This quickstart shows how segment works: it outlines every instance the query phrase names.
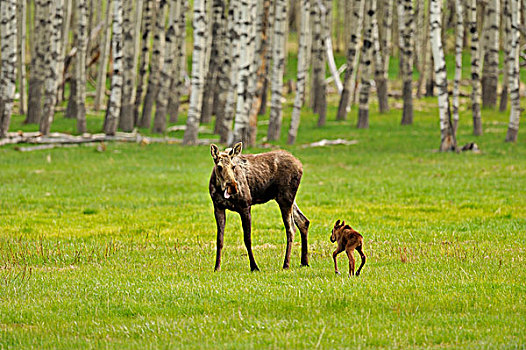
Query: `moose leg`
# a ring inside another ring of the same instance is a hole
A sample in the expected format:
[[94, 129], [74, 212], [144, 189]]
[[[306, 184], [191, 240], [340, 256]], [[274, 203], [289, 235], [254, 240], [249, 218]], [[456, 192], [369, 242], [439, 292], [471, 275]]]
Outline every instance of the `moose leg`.
[[290, 265], [290, 258], [292, 246], [294, 238], [294, 229], [292, 215], [292, 207], [284, 204], [280, 204], [280, 208], [286, 232], [287, 240], [287, 244], [284, 262], [283, 269], [288, 269]]
[[217, 247], [216, 258], [215, 271], [219, 271], [221, 262], [221, 253], [223, 246], [224, 231], [226, 220], [225, 210], [214, 207], [214, 213], [216, 221], [217, 229], [217, 238], [216, 249]]
[[347, 248], [346, 251], [349, 261], [349, 275], [350, 277], [354, 275], [355, 267], [355, 260], [353, 252], [354, 252], [354, 249]]
[[310, 222], [304, 214], [303, 214], [295, 202], [293, 205], [293, 216], [294, 222], [300, 231], [301, 237], [302, 252], [301, 255], [301, 266], [309, 266], [308, 261], [308, 230]]
[[248, 253], [250, 264], [251, 271], [260, 271], [255, 261], [252, 250], [251, 243], [251, 212], [249, 207], [239, 212], [241, 217], [242, 225], [244, 233], [244, 242]]
[[337, 255], [343, 251], [344, 250], [339, 248], [341, 247], [338, 247], [333, 253], [333, 257], [335, 269], [335, 273], [337, 274], [341, 274], [340, 273], [337, 266]]
[[356, 276], [359, 276], [362, 268], [366, 262], [366, 256], [363, 251], [363, 244], [359, 246], [356, 249], [359, 253], [361, 257], [361, 262], [360, 266], [357, 271], [356, 274]]

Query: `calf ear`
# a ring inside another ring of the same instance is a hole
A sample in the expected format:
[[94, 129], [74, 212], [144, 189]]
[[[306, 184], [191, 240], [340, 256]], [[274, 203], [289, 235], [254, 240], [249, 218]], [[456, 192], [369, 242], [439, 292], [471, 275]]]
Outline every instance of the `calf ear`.
[[340, 222], [340, 220], [337, 220], [335, 224], [334, 223], [334, 227], [338, 227]]
[[237, 142], [239, 143], [236, 143], [230, 152], [229, 155], [232, 157], [240, 155], [242, 151], [242, 142]]
[[211, 144], [210, 148], [211, 152], [211, 154], [214, 160], [217, 159], [219, 151], [218, 146], [214, 145], [216, 144]]
[[345, 226], [345, 221], [342, 221], [341, 226]]

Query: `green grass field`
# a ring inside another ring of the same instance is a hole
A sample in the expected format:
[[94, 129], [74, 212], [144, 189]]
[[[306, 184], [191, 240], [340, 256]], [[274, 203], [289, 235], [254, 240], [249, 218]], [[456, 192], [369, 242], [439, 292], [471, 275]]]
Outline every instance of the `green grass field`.
[[[329, 348], [524, 348], [526, 344], [526, 145], [520, 131], [518, 144], [503, 143], [509, 114], [483, 111], [484, 136], [472, 137], [470, 112], [463, 106], [458, 138], [460, 144], [475, 140], [483, 153], [437, 154], [440, 139], [436, 99], [415, 100], [415, 123], [411, 126], [399, 126], [401, 109], [394, 109], [387, 115], [379, 115], [373, 103], [369, 130], [356, 130], [356, 109], [346, 122], [334, 122], [336, 101], [330, 101], [327, 127], [317, 129], [315, 116], [305, 109], [296, 146], [284, 146], [293, 100], [287, 99], [281, 145], [304, 163], [304, 177], [296, 201], [310, 220], [310, 268], [299, 268], [299, 232], [294, 245], [291, 270], [281, 271], [286, 238], [276, 203], [253, 207], [253, 238], [255, 257], [262, 271], [251, 274], [237, 214], [228, 213], [222, 271], [214, 274], [215, 224], [207, 186], [213, 163], [207, 146], [108, 144], [106, 152], [97, 152], [93, 146], [20, 153], [9, 147], [0, 148], [0, 348]], [[368, 261], [360, 278], [347, 278], [347, 259], [342, 253], [339, 260], [342, 277], [334, 274], [331, 255], [334, 247], [328, 240], [335, 219], [344, 219], [364, 235]], [[324, 138], [357, 139], [357, 145], [304, 149], [303, 144]], [[75, 122], [58, 116], [53, 130], [73, 131]], [[89, 116], [90, 131], [100, 131], [101, 116]], [[22, 127], [22, 117], [14, 116], [12, 131]], [[266, 126], [259, 126], [259, 139], [266, 134]], [[247, 149], [255, 154], [263, 149]]]

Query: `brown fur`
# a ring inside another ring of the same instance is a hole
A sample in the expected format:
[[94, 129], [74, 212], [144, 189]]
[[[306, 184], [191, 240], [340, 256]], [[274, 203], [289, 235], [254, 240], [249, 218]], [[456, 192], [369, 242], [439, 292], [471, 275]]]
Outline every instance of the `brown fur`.
[[254, 259], [251, 247], [251, 206], [275, 200], [279, 205], [287, 236], [287, 246], [283, 268], [289, 268], [292, 244], [294, 236], [294, 224], [300, 229], [302, 246], [301, 262], [302, 266], [308, 266], [308, 251], [307, 240], [309, 221], [303, 214], [295, 203], [295, 198], [303, 172], [301, 162], [289, 153], [281, 150], [258, 154], [241, 155], [242, 147], [241, 142], [221, 153], [216, 145], [211, 145], [211, 153], [215, 163], [209, 182], [209, 190], [214, 206], [214, 210], [217, 228], [217, 249], [215, 270], [220, 270], [221, 255], [226, 217], [224, 213], [226, 209], [239, 213], [242, 223], [245, 245], [247, 249], [252, 271], [259, 269]]
[[354, 276], [355, 265], [354, 250], [357, 250], [361, 257], [361, 264], [356, 272], [356, 276], [359, 276], [360, 272], [366, 261], [366, 256], [363, 251], [363, 236], [348, 225], [346, 225], [344, 221], [341, 224], [339, 219], [334, 226], [330, 240], [338, 243], [338, 247], [333, 253], [333, 257], [335, 268], [335, 273], [339, 274], [337, 263], [337, 255], [345, 250], [349, 260], [349, 276]]

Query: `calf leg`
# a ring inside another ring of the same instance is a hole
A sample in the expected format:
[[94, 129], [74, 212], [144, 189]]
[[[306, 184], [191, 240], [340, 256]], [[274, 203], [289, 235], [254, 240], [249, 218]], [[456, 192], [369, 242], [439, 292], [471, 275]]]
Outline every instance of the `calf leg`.
[[292, 246], [294, 238], [294, 230], [292, 214], [292, 205], [280, 204], [280, 208], [284, 225], [285, 227], [287, 239], [287, 244], [284, 262], [283, 269], [288, 269], [290, 265], [290, 258]]
[[244, 242], [247, 250], [250, 263], [251, 271], [260, 271], [255, 261], [252, 250], [251, 245], [251, 216], [250, 207], [239, 212], [242, 221], [242, 225], [244, 233]]
[[308, 261], [308, 230], [310, 222], [307, 217], [303, 214], [295, 202], [294, 201], [293, 208], [293, 219], [300, 232], [301, 236], [301, 243], [302, 247], [301, 258], [301, 266], [309, 266]]
[[366, 262], [366, 256], [363, 251], [363, 244], [359, 246], [356, 249], [359, 253], [361, 257], [361, 264], [356, 273], [356, 276], [359, 276], [362, 268]]
[[350, 248], [347, 248], [346, 251], [349, 261], [349, 275], [351, 278], [354, 274], [355, 268], [355, 260], [353, 252], [354, 254], [354, 249]]
[[214, 207], [214, 213], [216, 222], [217, 230], [217, 238], [216, 247], [217, 249], [216, 254], [216, 258], [215, 271], [219, 271], [221, 262], [221, 253], [223, 246], [224, 231], [226, 220], [225, 210]]
[[340, 274], [339, 270], [338, 272], [337, 261], [337, 255], [343, 251], [343, 249], [341, 249], [338, 245], [338, 247], [333, 253], [334, 267], [335, 265], [335, 272], [336, 274]]

